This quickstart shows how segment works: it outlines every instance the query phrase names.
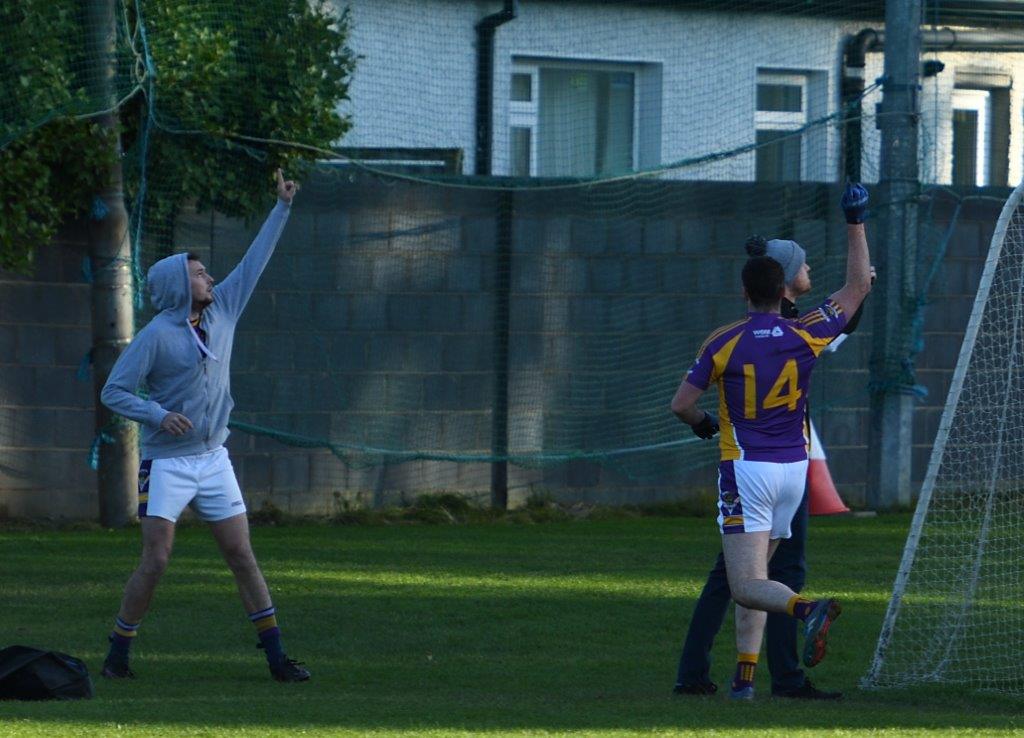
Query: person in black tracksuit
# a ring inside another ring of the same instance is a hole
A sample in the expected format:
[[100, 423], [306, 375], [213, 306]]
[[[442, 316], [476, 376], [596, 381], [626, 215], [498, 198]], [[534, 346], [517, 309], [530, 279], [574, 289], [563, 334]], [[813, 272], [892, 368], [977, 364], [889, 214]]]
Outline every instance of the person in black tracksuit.
[[[720, 551], [693, 611], [680, 660], [674, 693], [708, 695], [717, 692], [717, 685], [710, 679], [711, 651], [714, 640], [723, 623], [731, 598], [723, 555]], [[797, 621], [786, 615], [769, 612], [766, 628], [766, 648], [773, 695], [794, 698], [834, 700], [842, 697], [841, 692], [818, 690], [806, 677], [799, 663], [797, 644]], [[799, 594], [805, 584], [806, 574], [805, 552], [808, 518], [808, 495], [807, 489], [791, 523], [791, 538], [781, 540], [769, 564], [769, 578], [781, 582]], [[769, 255], [782, 265], [786, 275], [786, 294], [781, 303], [781, 316], [796, 319], [798, 311], [792, 300], [811, 289], [803, 249], [792, 241], [766, 240], [754, 237], [747, 242], [748, 255]], [[850, 320], [842, 333], [850, 334], [857, 328], [863, 309], [863, 304]]]

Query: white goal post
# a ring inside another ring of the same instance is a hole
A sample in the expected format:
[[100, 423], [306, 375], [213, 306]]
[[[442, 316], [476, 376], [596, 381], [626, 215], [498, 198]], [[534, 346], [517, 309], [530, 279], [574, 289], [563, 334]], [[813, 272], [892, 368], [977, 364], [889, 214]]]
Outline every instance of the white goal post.
[[1024, 182], [1009, 195], [996, 224], [916, 508], [873, 659], [861, 686], [872, 688], [941, 682], [1024, 693], [1016, 649], [1024, 636], [1024, 617], [1019, 606], [1024, 586], [1024, 212]]

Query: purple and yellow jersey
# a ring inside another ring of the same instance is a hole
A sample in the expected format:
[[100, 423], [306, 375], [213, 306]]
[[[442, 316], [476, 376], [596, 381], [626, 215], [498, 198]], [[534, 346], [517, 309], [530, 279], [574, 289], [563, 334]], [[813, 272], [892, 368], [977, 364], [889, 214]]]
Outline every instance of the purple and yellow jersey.
[[743, 459], [784, 463], [806, 460], [809, 438], [804, 422], [810, 374], [820, 353], [845, 327], [847, 319], [838, 304], [829, 299], [818, 308], [797, 319], [786, 319], [775, 313], [749, 313], [745, 319], [723, 327], [712, 333], [700, 349], [696, 362], [686, 375], [686, 381], [703, 391], [716, 382], [719, 393], [720, 450], [723, 461]]

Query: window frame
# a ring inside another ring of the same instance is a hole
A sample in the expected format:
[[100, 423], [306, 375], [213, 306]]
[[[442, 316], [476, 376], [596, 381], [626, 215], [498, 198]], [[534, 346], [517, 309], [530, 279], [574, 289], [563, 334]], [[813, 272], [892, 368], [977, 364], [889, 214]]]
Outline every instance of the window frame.
[[[973, 88], [954, 88], [951, 96], [950, 119], [951, 126], [954, 112], [960, 110], [977, 112], [978, 126], [975, 155], [975, 187], [989, 186], [991, 172], [991, 163], [992, 103], [992, 95], [990, 90]], [[950, 139], [951, 162], [951, 178], [954, 164], [952, 157], [955, 153]]]
[[619, 62], [578, 58], [531, 57], [527, 55], [513, 55], [509, 83], [511, 91], [511, 76], [517, 74], [528, 74], [531, 78], [531, 102], [512, 101], [510, 92], [508, 96], [507, 155], [508, 171], [511, 175], [513, 161], [511, 129], [516, 128], [531, 128], [530, 143], [531, 148], [530, 177], [538, 176], [538, 134], [540, 114], [540, 73], [543, 68], [585, 72], [624, 73], [631, 75], [633, 92], [632, 109], [631, 172], [639, 171], [640, 149], [640, 120], [643, 64], [629, 61]]
[[[527, 128], [530, 132], [530, 161], [529, 172], [526, 176], [532, 177], [536, 176], [537, 166], [537, 132], [539, 124], [539, 66], [513, 63], [509, 76], [510, 86], [508, 120], [508, 173], [512, 175], [514, 159], [512, 153], [513, 138], [511, 129], [518, 128]], [[511, 77], [517, 74], [525, 74], [529, 76], [531, 81], [531, 101], [517, 101], [511, 100]]]
[[[810, 72], [798, 71], [787, 71], [758, 67], [756, 71], [753, 89], [754, 127], [754, 140], [756, 144], [757, 134], [761, 131], [796, 131], [806, 126], [809, 121], [809, 104]], [[795, 86], [801, 89], [801, 108], [800, 112], [772, 111], [758, 110], [757, 103], [758, 88], [761, 84]], [[808, 168], [806, 142], [801, 134], [799, 142], [800, 159], [799, 182], [808, 181]], [[754, 181], [765, 181], [758, 179], [755, 153]]]
[[[809, 78], [807, 74], [795, 72], [787, 73], [758, 69], [754, 92], [755, 124], [759, 128], [783, 130], [793, 127], [799, 128], [807, 124]], [[801, 111], [763, 111], [757, 108], [757, 87], [763, 85], [791, 86], [799, 87], [801, 92]]]

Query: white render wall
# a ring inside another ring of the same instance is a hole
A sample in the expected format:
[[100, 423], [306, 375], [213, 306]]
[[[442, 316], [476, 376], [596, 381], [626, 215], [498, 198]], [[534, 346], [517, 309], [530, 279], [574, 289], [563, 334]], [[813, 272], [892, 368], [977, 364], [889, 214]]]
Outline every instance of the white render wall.
[[[514, 56], [527, 56], [662, 64], [661, 165], [747, 145], [753, 141], [757, 68], [775, 68], [807, 72], [832, 70], [843, 34], [832, 22], [807, 19], [796, 19], [808, 32], [793, 36], [793, 17], [712, 14], [643, 7], [542, 3], [525, 9], [499, 39], [499, 61], [496, 77], [496, 100], [508, 100], [509, 59]], [[676, 173], [683, 178], [736, 180], [754, 179], [754, 153]], [[507, 106], [495, 105], [495, 158], [498, 172], [504, 163]], [[829, 113], [837, 103], [839, 94], [833, 74], [828, 89]], [[831, 146], [826, 171], [837, 171], [836, 146]], [[786, 37], [786, 44], [772, 40]]]
[[460, 148], [465, 151], [465, 170], [472, 173], [475, 145], [476, 21], [498, 8], [494, 3], [463, 2], [450, 0], [333, 0], [350, 8], [352, 23], [351, 48], [360, 56], [350, 90], [350, 101], [341, 108], [353, 116], [354, 126], [342, 141], [346, 147], [395, 147]]
[[[641, 158], [641, 166], [665, 165], [753, 143], [757, 69], [820, 73], [828, 80], [824, 113], [836, 113], [840, 104], [843, 40], [864, 27], [860, 24], [808, 17], [709, 13], [610, 3], [560, 3], [549, 0], [522, 0], [519, 17], [496, 29], [493, 172], [508, 174], [509, 87], [514, 59], [573, 60], [596, 64], [642, 65], [637, 94], [646, 95], [643, 75], [660, 69], [660, 121], [640, 121], [639, 138], [656, 136], [645, 148], [656, 153]], [[475, 168], [476, 22], [501, 8], [502, 3], [459, 0], [349, 0], [353, 23], [352, 48], [361, 56], [345, 111], [353, 115], [354, 127], [344, 140], [345, 146], [386, 147], [462, 148], [465, 174]], [[922, 179], [927, 182], [950, 181], [951, 96], [957, 65], [990, 66], [1024, 80], [1024, 54], [940, 53], [928, 57], [941, 59], [947, 67], [938, 77], [924, 81], [922, 92]], [[749, 181], [754, 177], [755, 155], [751, 152], [697, 168], [677, 169], [667, 176], [690, 179]], [[1011, 91], [1010, 185], [1021, 181], [1024, 156], [1024, 85], [1016, 84]], [[815, 157], [815, 179], [833, 180], [841, 177], [840, 136], [834, 125], [822, 129], [825, 158]], [[864, 121], [864, 180], [877, 181], [879, 134], [870, 118]], [[883, 54], [868, 54], [866, 85], [882, 75]], [[870, 117], [881, 96], [879, 91], [864, 100], [864, 113]]]

